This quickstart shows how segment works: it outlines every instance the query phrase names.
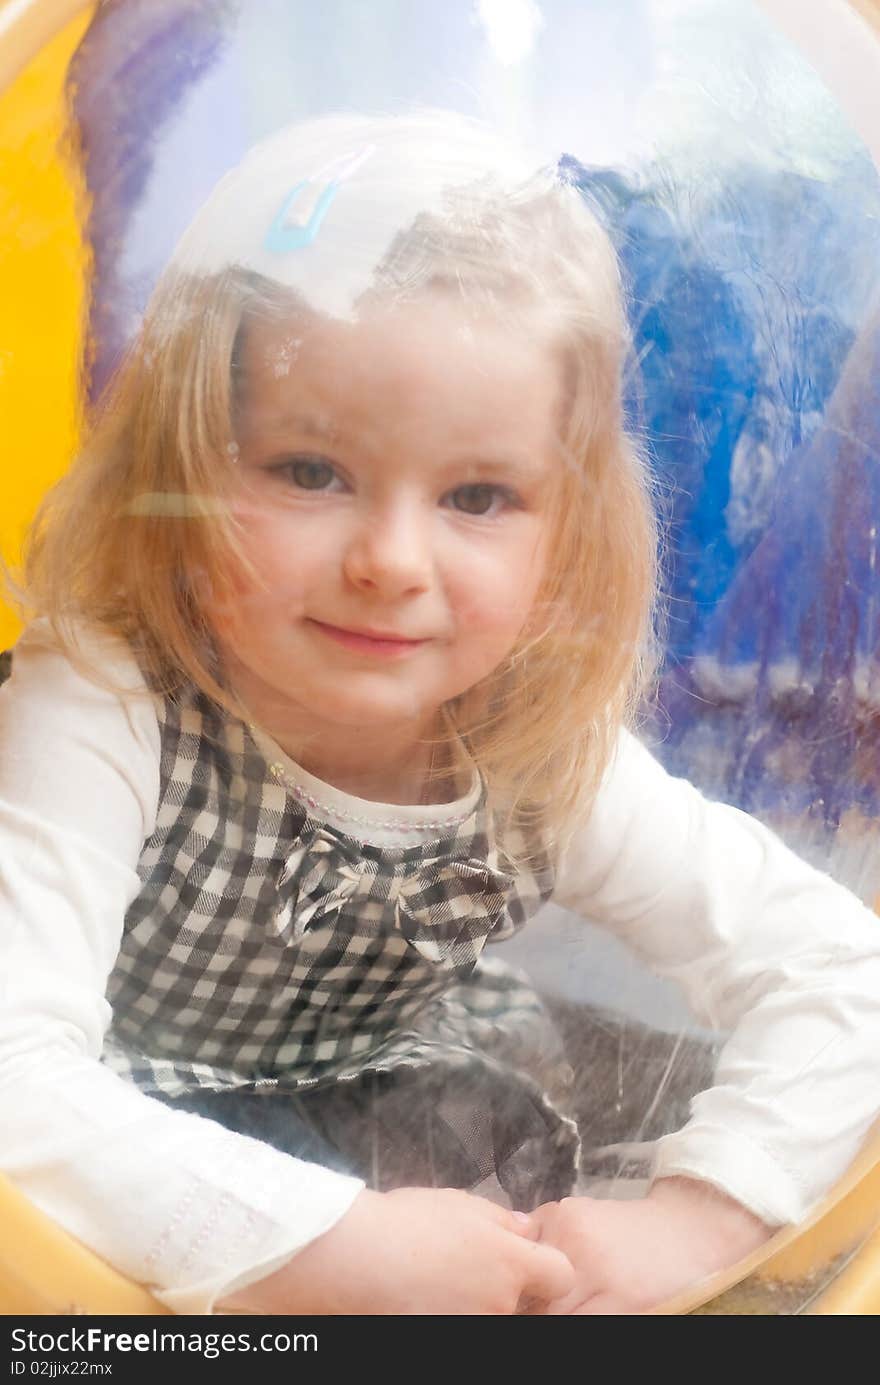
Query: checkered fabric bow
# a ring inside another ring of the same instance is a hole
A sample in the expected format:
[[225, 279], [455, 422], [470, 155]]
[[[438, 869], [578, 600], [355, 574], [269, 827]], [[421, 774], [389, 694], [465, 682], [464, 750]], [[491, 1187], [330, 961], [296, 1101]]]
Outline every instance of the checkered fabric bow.
[[448, 849], [444, 854], [420, 857], [416, 863], [396, 861], [391, 850], [380, 861], [363, 855], [357, 843], [318, 826], [306, 826], [278, 876], [280, 907], [276, 915], [276, 928], [286, 940], [299, 940], [315, 926], [331, 924], [340, 911], [354, 912], [361, 926], [389, 922], [421, 956], [432, 964], [453, 968], [475, 961], [489, 935], [504, 923], [507, 898], [514, 885], [514, 876], [506, 870], [494, 868], [478, 858], [456, 857]]

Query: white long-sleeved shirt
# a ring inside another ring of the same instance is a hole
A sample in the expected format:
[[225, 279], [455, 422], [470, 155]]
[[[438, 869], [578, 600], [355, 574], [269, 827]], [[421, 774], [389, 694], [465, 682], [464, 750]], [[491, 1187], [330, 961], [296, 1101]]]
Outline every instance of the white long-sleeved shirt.
[[[39, 622], [17, 645], [13, 675], [0, 697], [0, 1164], [37, 1206], [177, 1312], [207, 1313], [218, 1298], [267, 1274], [342, 1218], [362, 1186], [359, 1181], [286, 1155], [194, 1115], [169, 1110], [108, 1070], [98, 1061], [111, 1015], [104, 991], [117, 954], [126, 910], [142, 887], [136, 865], [154, 825], [159, 794], [160, 733], [155, 705], [127, 648], [106, 635], [84, 635], [84, 652], [106, 681], [131, 690], [125, 698], [74, 667]], [[680, 982], [699, 1021], [731, 1032], [711, 1088], [696, 1098], [688, 1125], [658, 1143], [654, 1176], [685, 1174], [713, 1182], [770, 1223], [796, 1222], [844, 1170], [880, 1109], [880, 922], [853, 895], [802, 862], [757, 822], [736, 810], [706, 801], [688, 783], [670, 777], [636, 740], [624, 734], [595, 805], [561, 862], [554, 900], [613, 932], [659, 973]], [[388, 819], [405, 820], [409, 845], [438, 810], [365, 802], [315, 781], [274, 747], [275, 758], [324, 805], [329, 822], [358, 818], [359, 835], [388, 846]]]

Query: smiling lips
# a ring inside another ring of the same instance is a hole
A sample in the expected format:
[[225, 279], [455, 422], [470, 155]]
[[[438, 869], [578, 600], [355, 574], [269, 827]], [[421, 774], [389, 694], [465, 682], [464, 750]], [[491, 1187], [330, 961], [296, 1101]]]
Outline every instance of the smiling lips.
[[349, 630], [312, 619], [308, 622], [327, 637], [349, 649], [365, 653], [395, 656], [400, 656], [423, 645], [426, 641], [419, 639], [411, 639], [382, 632], [368, 632]]

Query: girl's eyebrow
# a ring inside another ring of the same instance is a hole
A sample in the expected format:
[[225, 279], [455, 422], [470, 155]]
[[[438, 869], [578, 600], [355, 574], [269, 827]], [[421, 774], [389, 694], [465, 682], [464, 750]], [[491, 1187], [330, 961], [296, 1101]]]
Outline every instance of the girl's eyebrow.
[[545, 458], [525, 457], [516, 455], [502, 456], [484, 456], [469, 454], [453, 459], [452, 464], [458, 467], [471, 468], [482, 476], [497, 477], [522, 483], [533, 481], [544, 475], [547, 470]]
[[[515, 454], [503, 455], [484, 455], [464, 452], [451, 457], [444, 464], [446, 468], [472, 470], [482, 477], [495, 477], [523, 485], [543, 477], [547, 470], [547, 459]], [[348, 432], [330, 416], [300, 411], [293, 413], [284, 413], [271, 420], [269, 425], [272, 431], [289, 431], [318, 441], [337, 444], [352, 440], [356, 435]], [[360, 441], [365, 441], [361, 434]]]
[[345, 436], [343, 429], [330, 417], [306, 413], [281, 414], [271, 421], [274, 428], [297, 432], [320, 440], [337, 442]]

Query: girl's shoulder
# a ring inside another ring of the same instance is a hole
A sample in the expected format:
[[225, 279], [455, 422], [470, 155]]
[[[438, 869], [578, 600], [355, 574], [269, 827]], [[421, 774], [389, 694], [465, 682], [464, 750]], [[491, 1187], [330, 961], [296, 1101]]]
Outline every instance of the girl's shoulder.
[[54, 731], [85, 733], [90, 724], [96, 735], [126, 728], [152, 741], [151, 729], [157, 729], [157, 699], [149, 688], [133, 651], [126, 641], [108, 629], [85, 622], [72, 623], [61, 638], [47, 619], [41, 617], [28, 625], [11, 650], [5, 651], [0, 672], [0, 723], [6, 736], [17, 732], [40, 731], [48, 742]]
[[50, 824], [100, 845], [105, 852], [121, 834], [134, 842], [149, 834], [158, 798], [161, 735], [156, 698], [149, 690], [135, 656], [124, 640], [108, 631], [83, 624], [71, 628], [65, 639], [60, 639], [48, 620], [37, 620], [28, 626], [11, 651], [11, 672], [0, 690], [0, 800], [31, 820]]
[[17, 683], [22, 679], [31, 679], [36, 668], [44, 675], [51, 670], [65, 685], [91, 681], [97, 685], [110, 684], [121, 694], [136, 695], [147, 691], [146, 684], [133, 650], [127, 641], [109, 629], [85, 620], [70, 621], [62, 636], [47, 618], [41, 616], [27, 625], [15, 644], [0, 655], [0, 683], [14, 676]]

